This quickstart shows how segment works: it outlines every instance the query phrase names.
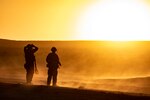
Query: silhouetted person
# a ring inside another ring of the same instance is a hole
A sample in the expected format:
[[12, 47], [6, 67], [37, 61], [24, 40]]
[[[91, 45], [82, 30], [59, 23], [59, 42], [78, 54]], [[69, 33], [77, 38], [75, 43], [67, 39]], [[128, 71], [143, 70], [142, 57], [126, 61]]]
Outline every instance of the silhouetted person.
[[37, 47], [32, 44], [28, 44], [28, 45], [24, 47], [25, 58], [25, 62], [24, 66], [26, 70], [27, 74], [26, 72], [26, 80], [27, 84], [31, 84], [32, 78], [33, 78], [34, 70], [37, 70], [36, 65], [36, 61], [34, 53], [38, 50], [38, 47]]
[[47, 58], [46, 59], [48, 70], [48, 74], [47, 83], [48, 87], [51, 83], [51, 79], [53, 79], [53, 86], [56, 86], [57, 81], [57, 77], [58, 71], [56, 70], [60, 67], [58, 66], [61, 66], [61, 63], [60, 63], [58, 55], [55, 53], [57, 50], [55, 47], [52, 47], [51, 50], [52, 52], [48, 54]]

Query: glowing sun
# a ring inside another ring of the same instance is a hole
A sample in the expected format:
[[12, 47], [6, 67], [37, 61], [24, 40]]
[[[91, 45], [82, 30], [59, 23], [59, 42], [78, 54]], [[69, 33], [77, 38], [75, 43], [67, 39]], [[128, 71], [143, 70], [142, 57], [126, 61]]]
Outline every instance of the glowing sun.
[[146, 3], [141, 0], [103, 0], [98, 3], [93, 4], [88, 7], [82, 14], [79, 19], [77, 26], [77, 34], [79, 39], [86, 40], [113, 40], [117, 41], [136, 40], [150, 40], [150, 12], [149, 7]]

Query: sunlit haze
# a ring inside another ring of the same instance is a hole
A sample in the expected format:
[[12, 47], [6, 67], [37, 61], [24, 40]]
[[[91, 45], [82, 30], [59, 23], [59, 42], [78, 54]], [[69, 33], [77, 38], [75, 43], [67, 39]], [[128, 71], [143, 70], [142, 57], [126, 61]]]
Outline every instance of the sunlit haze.
[[0, 38], [16, 40], [112, 40], [116, 41], [137, 40], [150, 40], [150, 0], [0, 0]]
[[145, 2], [138, 0], [120, 0], [122, 1], [116, 0], [102, 0], [101, 2], [93, 4], [92, 6], [88, 7], [83, 14], [83, 15], [79, 21], [77, 29], [78, 36], [82, 39], [105, 40], [129, 40], [149, 40], [150, 32], [150, 11], [148, 6]]

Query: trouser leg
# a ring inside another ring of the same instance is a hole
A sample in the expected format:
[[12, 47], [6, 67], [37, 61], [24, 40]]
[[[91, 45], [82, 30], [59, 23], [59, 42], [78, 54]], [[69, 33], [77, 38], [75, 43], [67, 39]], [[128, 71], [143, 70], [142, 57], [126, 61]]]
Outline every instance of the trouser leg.
[[48, 76], [47, 81], [47, 85], [50, 85], [51, 84], [52, 72], [51, 70], [48, 70]]
[[31, 83], [32, 81], [33, 76], [34, 72], [34, 70], [30, 70], [32, 69], [28, 70], [27, 69], [26, 78], [27, 83]]
[[47, 85], [50, 85], [51, 83], [51, 77], [53, 76], [49, 75], [48, 76], [47, 81]]
[[26, 77], [26, 82], [29, 83], [30, 83], [29, 80], [29, 72], [27, 70]]
[[54, 70], [53, 75], [53, 86], [56, 86], [57, 81], [57, 77], [58, 71], [56, 70]]

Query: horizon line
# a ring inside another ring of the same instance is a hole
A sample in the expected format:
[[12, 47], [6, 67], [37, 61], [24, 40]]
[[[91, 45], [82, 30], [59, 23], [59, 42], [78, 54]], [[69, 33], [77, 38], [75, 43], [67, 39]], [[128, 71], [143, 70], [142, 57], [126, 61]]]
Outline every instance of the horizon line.
[[38, 39], [40, 40], [36, 39], [27, 40], [19, 39], [12, 39], [4, 38], [0, 38], [0, 40], [4, 40], [13, 41], [96, 41], [109, 42], [145, 42], [143, 41], [147, 42], [150, 41], [150, 40], [104, 40], [90, 39], [88, 40], [84, 39], [80, 40], [82, 39], [68, 39], [64, 40], [64, 39], [59, 40], [57, 39], [53, 40], [55, 39], [48, 40]]

